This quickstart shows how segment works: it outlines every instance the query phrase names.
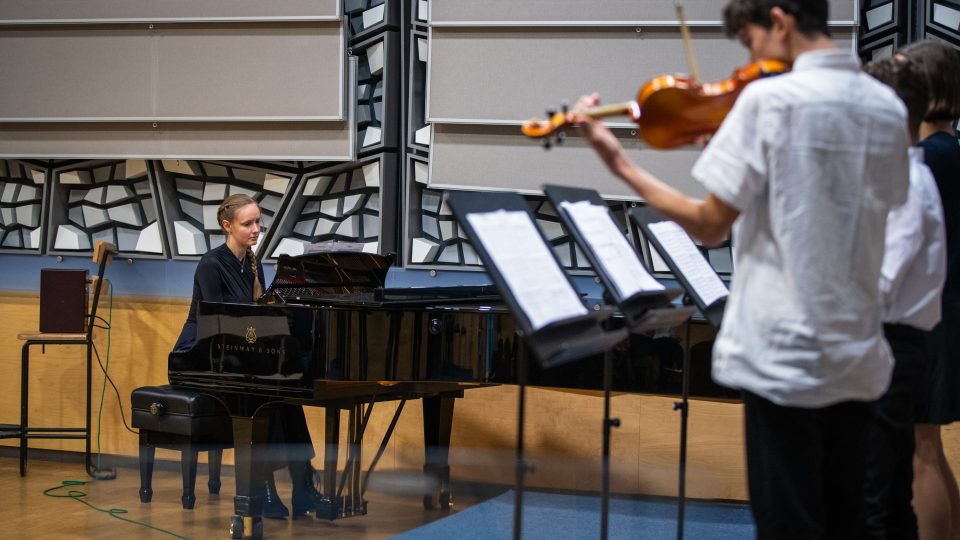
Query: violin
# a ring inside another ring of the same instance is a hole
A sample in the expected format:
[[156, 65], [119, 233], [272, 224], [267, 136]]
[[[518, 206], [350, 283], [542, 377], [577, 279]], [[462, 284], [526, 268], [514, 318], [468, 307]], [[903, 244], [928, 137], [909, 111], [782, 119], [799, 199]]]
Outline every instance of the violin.
[[[645, 83], [638, 93], [636, 100], [624, 103], [603, 106], [575, 112], [594, 118], [613, 116], [627, 116], [639, 126], [638, 135], [653, 148], [666, 149], [693, 143], [702, 137], [715, 133], [745, 86], [758, 78], [785, 72], [789, 66], [777, 60], [762, 60], [737, 69], [729, 79], [710, 83], [699, 83], [697, 64], [691, 36], [685, 18], [682, 1], [674, 0], [691, 75], [661, 75]], [[557, 141], [562, 142], [564, 134], [562, 130], [572, 124], [572, 114], [564, 108], [560, 113], [548, 110], [546, 122], [533, 117], [521, 126], [522, 133], [529, 137], [542, 139], [546, 148], [550, 146], [550, 137], [556, 135]]]
[[[594, 118], [614, 116], [626, 116], [638, 126], [638, 135], [653, 148], [666, 149], [693, 143], [702, 137], [714, 133], [732, 108], [738, 96], [747, 84], [760, 78], [785, 72], [789, 69], [785, 63], [775, 60], [761, 60], [736, 69], [730, 78], [717, 82], [699, 83], [693, 75], [662, 75], [654, 78], [644, 84], [633, 101], [596, 107], [575, 112]], [[549, 148], [549, 137], [559, 134], [562, 141], [562, 130], [572, 124], [573, 114], [565, 109], [560, 112], [548, 111], [546, 120], [532, 118], [522, 125], [521, 132], [528, 137], [544, 139]]]

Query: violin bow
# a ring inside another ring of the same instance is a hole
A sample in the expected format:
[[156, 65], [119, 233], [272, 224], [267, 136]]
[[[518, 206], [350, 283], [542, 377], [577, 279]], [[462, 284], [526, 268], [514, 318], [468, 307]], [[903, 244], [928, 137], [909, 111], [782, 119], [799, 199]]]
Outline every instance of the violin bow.
[[696, 82], [700, 80], [698, 72], [698, 66], [689, 29], [686, 23], [684, 8], [681, 0], [674, 0], [674, 4], [679, 22], [680, 22], [682, 36], [692, 79]]

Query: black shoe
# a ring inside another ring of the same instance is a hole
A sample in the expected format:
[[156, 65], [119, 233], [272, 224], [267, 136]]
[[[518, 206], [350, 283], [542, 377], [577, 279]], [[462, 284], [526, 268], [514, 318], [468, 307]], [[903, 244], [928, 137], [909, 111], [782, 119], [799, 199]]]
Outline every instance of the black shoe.
[[267, 518], [280, 519], [285, 519], [289, 514], [289, 510], [281, 501], [277, 492], [273, 476], [273, 471], [267, 473], [267, 478], [265, 485], [263, 496], [263, 516]]
[[322, 497], [316, 488], [314, 481], [314, 469], [309, 461], [289, 463], [289, 470], [291, 475], [293, 487], [292, 496], [292, 512], [294, 517], [302, 515], [308, 512], [316, 512], [317, 506]]

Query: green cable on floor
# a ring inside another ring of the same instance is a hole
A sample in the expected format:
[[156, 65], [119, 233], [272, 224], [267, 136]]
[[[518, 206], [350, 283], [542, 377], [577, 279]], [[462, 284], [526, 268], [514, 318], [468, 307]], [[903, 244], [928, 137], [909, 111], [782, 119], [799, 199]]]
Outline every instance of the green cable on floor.
[[[69, 498], [77, 501], [99, 512], [103, 512], [114, 518], [173, 536], [180, 539], [189, 540], [189, 538], [163, 528], [153, 526], [143, 522], [124, 517], [123, 514], [127, 514], [129, 510], [122, 508], [116, 508], [102, 509], [82, 499], [87, 496], [86, 492], [74, 489], [69, 490], [66, 494], [53, 494], [54, 491], [67, 487], [86, 485], [89, 482], [74, 480], [65, 480], [58, 486], [44, 490], [43, 495], [58, 498]], [[112, 284], [108, 283], [109, 307], [106, 327], [107, 331], [107, 348], [104, 366], [104, 383], [101, 393], [97, 425], [97, 468], [100, 469], [100, 432], [103, 404], [105, 394], [109, 364], [112, 321]], [[89, 323], [94, 325], [94, 320]]]
[[55, 494], [52, 492], [66, 487], [81, 486], [85, 485], [89, 482], [73, 480], [64, 480], [61, 485], [44, 490], [43, 495], [56, 498], [69, 498], [78, 501], [99, 512], [103, 512], [114, 518], [173, 536], [173, 537], [185, 540], [189, 540], [189, 538], [163, 528], [153, 526], [146, 523], [122, 516], [128, 513], [128, 510], [121, 508], [108, 508], [110, 509], [99, 508], [83, 499], [87, 496], [86, 492], [75, 489], [71, 489], [65, 494]]

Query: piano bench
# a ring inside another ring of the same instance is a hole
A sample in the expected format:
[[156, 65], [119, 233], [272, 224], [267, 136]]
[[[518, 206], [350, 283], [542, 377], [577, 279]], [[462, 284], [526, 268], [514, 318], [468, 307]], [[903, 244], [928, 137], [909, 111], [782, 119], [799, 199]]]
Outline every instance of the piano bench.
[[193, 509], [196, 498], [194, 492], [199, 451], [209, 451], [208, 467], [209, 471], [208, 489], [211, 494], [219, 494], [222, 449], [233, 447], [231, 419], [224, 405], [212, 397], [194, 390], [165, 385], [141, 387], [134, 390], [131, 395], [132, 411], [132, 426], [139, 429], [139, 461], [141, 484], [139, 493], [141, 502], [148, 503], [152, 498], [152, 475], [156, 448], [180, 450], [183, 484], [182, 505], [184, 509]]

